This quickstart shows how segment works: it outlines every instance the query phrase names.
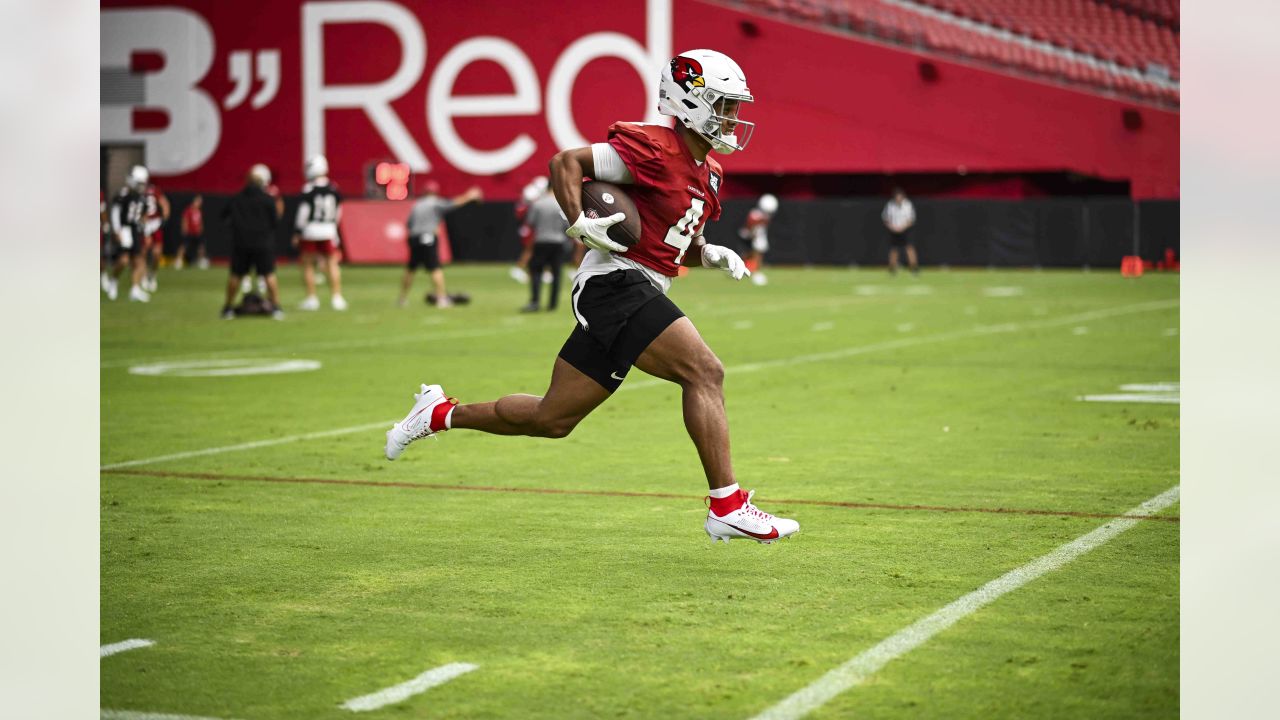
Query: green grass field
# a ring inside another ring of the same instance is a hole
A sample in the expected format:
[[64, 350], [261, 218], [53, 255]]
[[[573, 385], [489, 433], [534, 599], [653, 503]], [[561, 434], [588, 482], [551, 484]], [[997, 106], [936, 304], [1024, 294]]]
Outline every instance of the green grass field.
[[[764, 509], [800, 521], [802, 532], [779, 545], [712, 545], [703, 531], [705, 481], [682, 423], [678, 389], [634, 371], [619, 392], [564, 440], [494, 437], [460, 430], [414, 444], [395, 464], [382, 458], [383, 431], [406, 412], [419, 382], [439, 383], [464, 402], [545, 389], [554, 356], [571, 328], [570, 313], [520, 315], [526, 292], [497, 265], [451, 267], [451, 289], [472, 294], [473, 305], [445, 310], [395, 306], [399, 268], [347, 269], [348, 312], [289, 313], [287, 320], [217, 319], [225, 270], [164, 272], [152, 304], [102, 303], [101, 644], [145, 637], [156, 644], [101, 659], [102, 708], [247, 720], [350, 717], [342, 704], [451, 663], [474, 663], [474, 671], [369, 714], [394, 718], [749, 718], [964, 594], [1108, 522], [1096, 516], [1123, 513], [1179, 483], [1179, 408], [1174, 404], [1080, 402], [1077, 397], [1179, 379], [1177, 275], [1124, 279], [1112, 272], [951, 271], [892, 278], [881, 270], [773, 269], [764, 288], [700, 270], [677, 282], [672, 294], [723, 360], [736, 473]], [[1094, 550], [965, 617], [812, 713], [812, 718], [1175, 718], [1179, 711], [1179, 529], [1176, 504]], [[194, 377], [132, 374], [129, 368], [156, 362], [318, 360], [319, 370], [283, 374]], [[281, 274], [287, 309], [302, 299], [295, 266]]]

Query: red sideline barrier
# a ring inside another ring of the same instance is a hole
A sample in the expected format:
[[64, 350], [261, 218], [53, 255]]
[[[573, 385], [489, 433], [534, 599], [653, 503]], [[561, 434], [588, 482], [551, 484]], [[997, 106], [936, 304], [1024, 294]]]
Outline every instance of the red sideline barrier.
[[[342, 217], [339, 230], [341, 235], [345, 261], [354, 264], [401, 264], [407, 261], [408, 253], [406, 221], [413, 205], [412, 201], [348, 200], [342, 203]], [[442, 223], [437, 236], [440, 244], [440, 259], [442, 263], [451, 263], [451, 248]]]

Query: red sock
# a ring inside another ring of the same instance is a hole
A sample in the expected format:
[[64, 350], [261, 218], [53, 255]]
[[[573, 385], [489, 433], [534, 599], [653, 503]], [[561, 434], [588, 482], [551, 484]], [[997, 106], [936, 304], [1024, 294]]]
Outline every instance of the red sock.
[[741, 490], [724, 498], [710, 497], [710, 511], [719, 517], [722, 517], [742, 507], [745, 502], [746, 494]]
[[433, 408], [431, 417], [429, 423], [429, 428], [434, 432], [439, 432], [450, 428], [449, 416], [454, 408], [458, 403], [457, 398], [449, 398], [444, 402], [439, 404]]

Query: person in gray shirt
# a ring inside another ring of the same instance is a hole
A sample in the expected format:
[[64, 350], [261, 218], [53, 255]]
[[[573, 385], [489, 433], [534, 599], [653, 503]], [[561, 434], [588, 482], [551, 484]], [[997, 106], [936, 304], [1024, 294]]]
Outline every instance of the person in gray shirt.
[[530, 280], [531, 296], [530, 302], [522, 308], [522, 312], [537, 312], [540, 308], [540, 295], [543, 271], [549, 270], [552, 278], [547, 307], [548, 312], [557, 309], [562, 269], [568, 238], [566, 231], [570, 225], [549, 186], [539, 197], [531, 202], [525, 218], [525, 224], [532, 229], [533, 240], [528, 272]]
[[437, 307], [449, 307], [452, 303], [446, 292], [445, 280], [440, 262], [436, 235], [438, 227], [448, 212], [471, 201], [482, 200], [482, 192], [474, 186], [462, 194], [451, 199], [440, 196], [440, 186], [435, 180], [428, 180], [425, 184], [423, 196], [415, 202], [407, 221], [409, 251], [409, 258], [402, 281], [398, 304], [402, 307], [406, 306], [416, 270], [420, 265], [429, 272], [433, 284]]

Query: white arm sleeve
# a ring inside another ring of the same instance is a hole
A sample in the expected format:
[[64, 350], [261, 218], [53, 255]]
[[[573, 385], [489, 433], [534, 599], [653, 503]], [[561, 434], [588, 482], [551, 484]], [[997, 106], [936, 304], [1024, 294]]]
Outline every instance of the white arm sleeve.
[[634, 183], [634, 179], [627, 167], [615, 149], [609, 143], [596, 143], [591, 146], [593, 158], [594, 171], [593, 179], [613, 183], [630, 184]]
[[301, 232], [310, 216], [310, 207], [307, 202], [303, 202], [299, 205], [295, 219], [295, 232]]

